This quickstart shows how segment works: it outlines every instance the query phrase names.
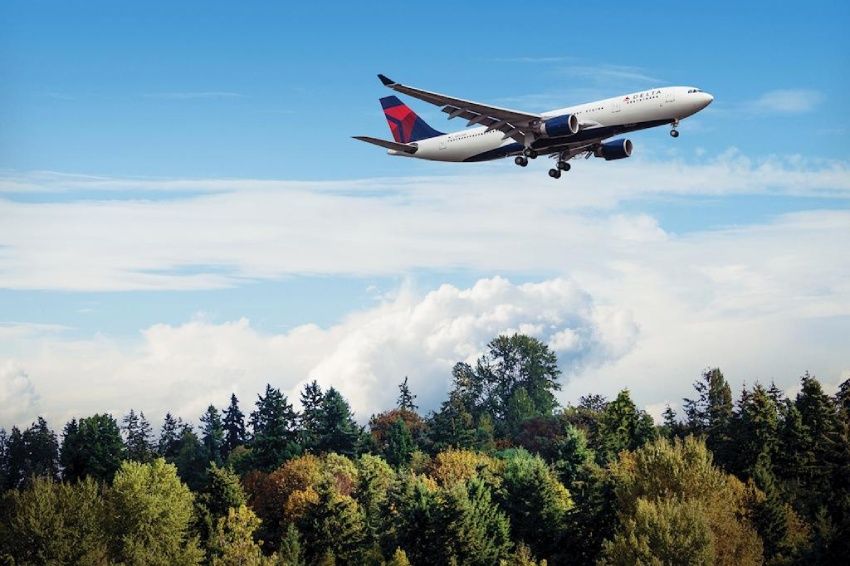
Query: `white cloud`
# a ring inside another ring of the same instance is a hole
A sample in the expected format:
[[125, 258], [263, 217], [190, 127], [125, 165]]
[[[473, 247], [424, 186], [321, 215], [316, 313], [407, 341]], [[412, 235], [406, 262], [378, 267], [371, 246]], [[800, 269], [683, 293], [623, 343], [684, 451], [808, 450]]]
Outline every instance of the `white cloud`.
[[[405, 374], [423, 409], [437, 407], [448, 389], [451, 367], [458, 361], [475, 361], [488, 341], [502, 332], [527, 331], [547, 341], [574, 335], [577, 341], [561, 357], [574, 371], [613, 360], [627, 352], [638, 334], [628, 312], [594, 306], [588, 294], [566, 279], [554, 279], [534, 284], [515, 285], [499, 277], [481, 280], [466, 290], [447, 285], [422, 295], [404, 286], [395, 296], [370, 309], [352, 314], [328, 329], [309, 324], [278, 335], [260, 334], [244, 319], [216, 325], [201, 318], [178, 326], [159, 324], [144, 330], [139, 339], [126, 344], [100, 337], [80, 341], [47, 336], [11, 343], [14, 353], [4, 364], [23, 376], [23, 366], [43, 394], [42, 411], [58, 420], [107, 410], [120, 415], [132, 407], [158, 419], [166, 409], [194, 420], [210, 402], [223, 406], [232, 390], [238, 393], [247, 408], [268, 381], [296, 399], [304, 381], [315, 378], [324, 386], [337, 386], [352, 403], [362, 421], [374, 412], [393, 405], [397, 392], [395, 386]], [[1, 416], [6, 423], [34, 417], [32, 403]]]
[[216, 99], [239, 98], [244, 95], [235, 92], [221, 91], [191, 91], [189, 92], [172, 92], [150, 93], [144, 95], [145, 97], [172, 100], [186, 100], [209, 99]]
[[791, 114], [795, 114], [808, 112], [812, 110], [821, 103], [824, 97], [820, 92], [806, 89], [788, 89], [784, 90], [775, 90], [764, 93], [757, 99], [748, 104], [747, 108], [753, 111], [770, 113]]
[[12, 360], [0, 361], [0, 423], [12, 423], [23, 424], [27, 421], [34, 418], [39, 408], [39, 398], [33, 385], [26, 371]]
[[[558, 184], [543, 176], [516, 171], [513, 166], [490, 166], [487, 175], [318, 182], [239, 180], [168, 180], [95, 178], [49, 174], [9, 177], [0, 189], [14, 194], [33, 189], [57, 194], [56, 201], [32, 203], [0, 200], [0, 285], [5, 288], [95, 290], [214, 288], [238, 284], [245, 279], [266, 279], [303, 274], [355, 275], [404, 273], [421, 269], [467, 269], [487, 273], [556, 272], [670, 238], [651, 216], [610, 211], [630, 199], [707, 195], [795, 195], [850, 198], [850, 168], [845, 162], [815, 161], [795, 157], [753, 160], [733, 150], [702, 163], [642, 160], [611, 164], [579, 163]], [[148, 200], [73, 201], [76, 191], [197, 192], [200, 196]], [[834, 231], [846, 225], [846, 214], [838, 211], [830, 217]]]

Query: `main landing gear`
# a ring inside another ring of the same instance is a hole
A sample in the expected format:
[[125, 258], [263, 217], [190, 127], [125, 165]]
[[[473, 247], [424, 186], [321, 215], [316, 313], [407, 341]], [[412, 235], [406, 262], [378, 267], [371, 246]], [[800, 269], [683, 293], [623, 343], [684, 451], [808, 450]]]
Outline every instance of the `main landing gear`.
[[515, 164], [521, 167], [526, 167], [528, 164], [528, 160], [526, 157], [522, 156], [517, 156], [515, 159]]
[[679, 124], [679, 120], [674, 120], [672, 123], [672, 128], [670, 132], [670, 134], [673, 138], [677, 138], [679, 135], [677, 128]]

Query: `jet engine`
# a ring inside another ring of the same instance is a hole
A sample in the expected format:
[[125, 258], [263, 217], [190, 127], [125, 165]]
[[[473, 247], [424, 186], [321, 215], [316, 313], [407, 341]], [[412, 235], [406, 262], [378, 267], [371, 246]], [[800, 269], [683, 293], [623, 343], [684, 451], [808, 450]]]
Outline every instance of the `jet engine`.
[[570, 136], [576, 134], [579, 130], [579, 123], [577, 117], [571, 113], [566, 115], [553, 117], [539, 122], [533, 127], [534, 132], [544, 137], [553, 138]]
[[616, 160], [630, 157], [633, 147], [632, 142], [628, 139], [620, 139], [607, 142], [601, 144], [595, 149], [594, 154], [597, 157], [601, 157], [607, 160]]

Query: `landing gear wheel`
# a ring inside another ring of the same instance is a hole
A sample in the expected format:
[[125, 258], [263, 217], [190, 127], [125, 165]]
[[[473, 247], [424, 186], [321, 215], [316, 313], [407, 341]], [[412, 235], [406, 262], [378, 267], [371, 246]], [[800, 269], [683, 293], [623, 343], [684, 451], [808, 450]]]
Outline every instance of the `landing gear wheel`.
[[674, 129], [670, 131], [670, 135], [674, 138], [676, 138], [680, 135], [679, 134], [678, 130]]
[[534, 150], [530, 148], [525, 148], [523, 151], [523, 155], [528, 158], [533, 159], [535, 159], [538, 155], [538, 153]]
[[571, 168], [571, 166], [568, 162], [564, 161], [559, 161], [557, 164], [557, 168], [564, 171], [569, 171]]
[[515, 159], [515, 164], [521, 167], [526, 167], [528, 164], [528, 159], [525, 157], [521, 156], [517, 156]]
[[558, 169], [550, 169], [548, 173], [551, 178], [557, 179], [561, 177], [561, 171]]

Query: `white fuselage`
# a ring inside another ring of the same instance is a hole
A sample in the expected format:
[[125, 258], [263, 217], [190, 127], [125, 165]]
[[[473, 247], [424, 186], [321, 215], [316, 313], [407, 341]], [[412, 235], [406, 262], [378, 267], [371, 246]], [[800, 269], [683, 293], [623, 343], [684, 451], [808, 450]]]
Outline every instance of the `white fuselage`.
[[[580, 132], [572, 136], [557, 139], [559, 143], [552, 146], [567, 146], [597, 142], [613, 135], [668, 123], [673, 123], [690, 116], [703, 109], [713, 100], [712, 96], [694, 87], [679, 86], [656, 88], [542, 113], [543, 119], [570, 114], [576, 115], [581, 126]], [[511, 138], [505, 139], [501, 131], [489, 130], [485, 127], [476, 127], [415, 142], [419, 148], [412, 157], [429, 160], [455, 162], [489, 159], [488, 155], [498, 158], [517, 153], [523, 149]], [[391, 155], [407, 155], [389, 149]], [[516, 146], [516, 153], [511, 150]]]

